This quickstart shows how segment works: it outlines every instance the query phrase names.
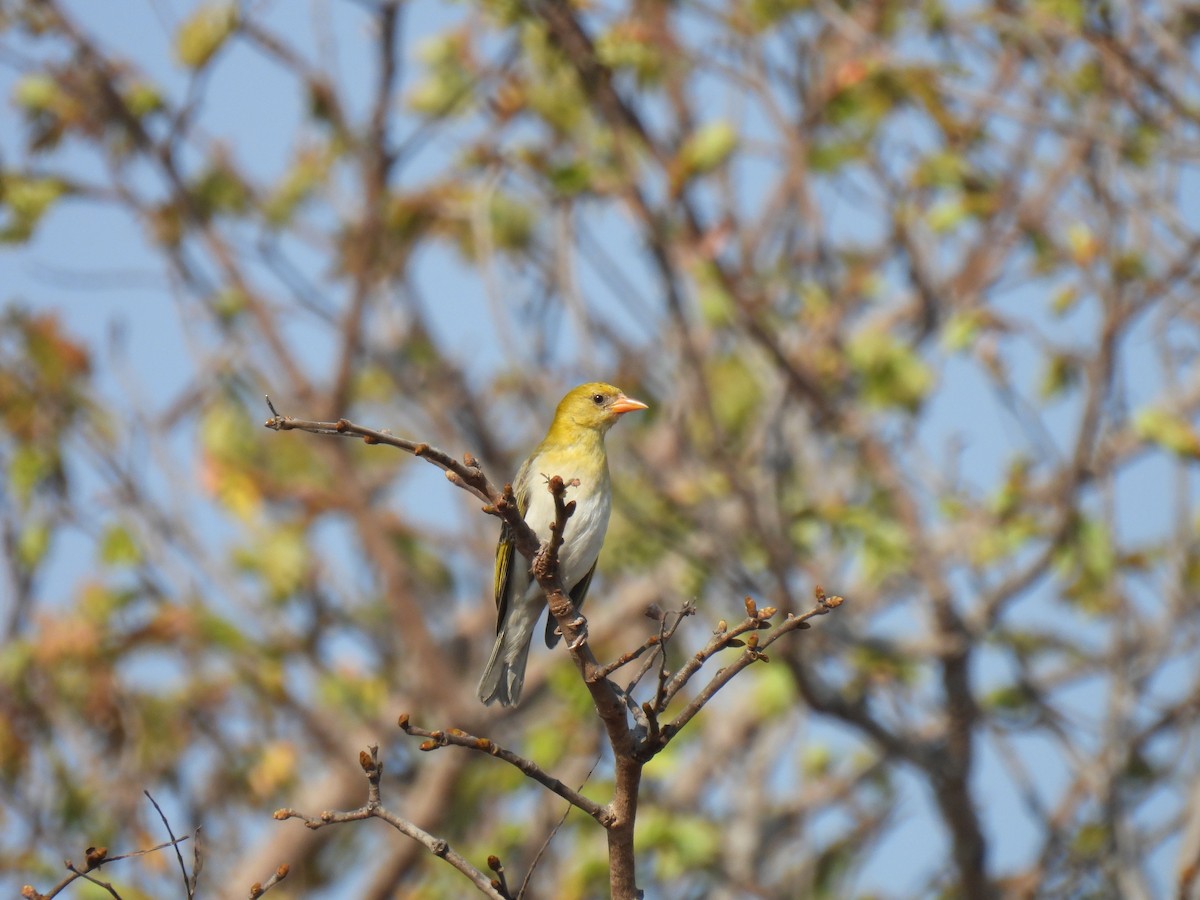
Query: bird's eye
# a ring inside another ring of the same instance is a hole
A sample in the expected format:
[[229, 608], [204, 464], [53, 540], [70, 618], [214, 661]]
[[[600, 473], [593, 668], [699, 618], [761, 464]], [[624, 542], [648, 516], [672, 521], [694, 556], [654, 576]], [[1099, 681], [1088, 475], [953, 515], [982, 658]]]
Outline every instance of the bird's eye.
[[593, 402], [598, 406], [603, 404], [605, 400], [604, 394], [596, 393], [592, 398]]

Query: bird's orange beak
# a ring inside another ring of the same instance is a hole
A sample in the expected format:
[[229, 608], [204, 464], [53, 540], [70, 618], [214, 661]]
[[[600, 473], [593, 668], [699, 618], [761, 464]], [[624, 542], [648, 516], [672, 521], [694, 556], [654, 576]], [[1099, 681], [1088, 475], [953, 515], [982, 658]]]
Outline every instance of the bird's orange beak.
[[611, 408], [616, 414], [622, 414], [633, 411], [647, 409], [648, 405], [636, 399], [629, 398], [623, 394], [616, 398]]

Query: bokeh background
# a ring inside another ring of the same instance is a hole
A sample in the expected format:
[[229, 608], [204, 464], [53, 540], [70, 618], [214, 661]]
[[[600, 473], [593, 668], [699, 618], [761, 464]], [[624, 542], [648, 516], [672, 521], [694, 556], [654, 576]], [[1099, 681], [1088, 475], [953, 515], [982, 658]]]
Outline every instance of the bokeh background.
[[[749, 596], [788, 611], [809, 608], [816, 583], [848, 601], [740, 677], [646, 773], [638, 834], [640, 880], [650, 897], [1196, 896], [1200, 846], [1198, 541], [1200, 196], [1200, 14], [1192, 3], [1125, 0], [628, 2], [309, 0], [243, 2], [0, 0], [0, 892], [50, 888], [89, 845], [132, 851], [165, 838], [148, 789], [179, 834], [203, 826], [203, 894], [234, 897], [288, 862], [278, 897], [462, 897], [467, 883], [412, 842], [368, 824], [311, 832], [270, 812], [356, 807], [366, 798], [356, 753], [373, 740], [385, 755], [384, 801], [480, 864], [493, 852], [521, 879], [565, 809], [501, 763], [449, 748], [422, 755], [394, 719], [491, 735], [576, 785], [603, 800], [611, 774], [588, 698], [565, 654], [536, 650], [521, 707], [485, 710], [473, 697], [492, 634], [491, 557], [497, 524], [431, 467], [381, 446], [262, 428], [267, 393], [284, 415], [354, 421], [480, 458], [495, 481], [511, 476], [571, 384], [609, 379], [652, 406], [609, 434], [616, 512], [587, 608], [597, 655], [612, 658], [653, 631], [645, 606], [700, 608], [668, 650], [676, 666]], [[532, 897], [605, 896], [604, 837], [589, 819], [569, 816], [530, 877]], [[174, 857], [159, 853], [104, 868], [124, 898], [183, 896]]]

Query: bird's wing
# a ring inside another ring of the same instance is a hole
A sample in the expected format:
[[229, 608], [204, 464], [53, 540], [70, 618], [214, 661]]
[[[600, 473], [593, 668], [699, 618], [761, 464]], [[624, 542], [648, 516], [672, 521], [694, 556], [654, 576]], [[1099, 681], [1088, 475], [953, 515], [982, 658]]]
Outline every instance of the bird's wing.
[[[501, 631], [507, 610], [509, 584], [511, 580], [511, 570], [513, 559], [516, 554], [514, 538], [510, 526], [504, 522], [501, 528], [496, 554], [494, 581], [495, 600], [497, 608], [497, 633]], [[517, 502], [518, 511], [523, 519], [528, 508], [529, 496], [528, 472], [530, 464], [528, 459], [520, 469], [514, 483], [514, 492]]]
[[[598, 562], [598, 558], [585, 575], [569, 592], [571, 599], [577, 610], [580, 610], [586, 596]], [[548, 613], [545, 634], [546, 647], [553, 648], [557, 644], [561, 636], [557, 630], [557, 622], [553, 614]]]

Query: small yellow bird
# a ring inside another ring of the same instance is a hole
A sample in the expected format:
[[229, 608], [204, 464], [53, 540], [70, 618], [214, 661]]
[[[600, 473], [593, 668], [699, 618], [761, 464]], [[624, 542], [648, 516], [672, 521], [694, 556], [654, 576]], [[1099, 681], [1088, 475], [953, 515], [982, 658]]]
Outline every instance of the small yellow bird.
[[[570, 390], [559, 404], [547, 435], [520, 468], [513, 484], [519, 512], [540, 539], [547, 540], [555, 515], [554, 502], [545, 482], [556, 474], [568, 484], [577, 479], [579, 485], [567, 487], [566, 500], [576, 502], [575, 512], [567, 522], [559, 555], [559, 575], [577, 608], [584, 601], [605, 536], [611, 508], [611, 489], [604, 435], [623, 413], [647, 408], [646, 404], [630, 398], [609, 383], [587, 383]], [[505, 707], [518, 703], [535, 625], [547, 602], [524, 559], [514, 566], [515, 546], [509, 527], [503, 525], [497, 547], [494, 590], [498, 611], [497, 638], [477, 691], [481, 701], [488, 705], [497, 700]], [[546, 626], [546, 644], [551, 648], [558, 642], [557, 624], [551, 615]]]

